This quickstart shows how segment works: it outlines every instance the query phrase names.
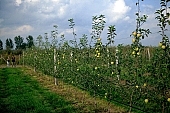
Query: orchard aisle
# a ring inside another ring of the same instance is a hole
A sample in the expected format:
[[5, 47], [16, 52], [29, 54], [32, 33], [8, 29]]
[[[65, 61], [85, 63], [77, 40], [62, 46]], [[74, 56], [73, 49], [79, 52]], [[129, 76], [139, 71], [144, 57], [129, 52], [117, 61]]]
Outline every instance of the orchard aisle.
[[0, 68], [0, 109], [1, 113], [78, 113], [82, 112], [72, 106], [72, 103], [65, 101], [65, 99], [53, 92], [41, 86], [37, 80], [32, 79], [32, 77], [25, 74], [21, 70], [21, 68]]
[[[56, 80], [58, 81], [58, 85], [55, 85], [54, 83], [54, 79], [52, 76], [48, 76], [43, 74], [40, 72], [34, 72], [34, 70], [32, 68], [28, 67], [23, 67], [22, 65], [18, 65], [15, 67], [7, 67], [10, 68], [20, 68], [23, 73], [30, 76], [34, 79], [38, 81], [42, 86], [58, 94], [64, 98], [68, 101], [71, 101], [74, 107], [85, 113], [121, 113], [126, 113], [124, 109], [111, 103], [106, 101], [107, 100], [102, 100], [102, 99], [90, 96], [91, 95], [87, 93], [89, 92], [83, 91], [73, 86], [62, 82], [61, 80]], [[0, 68], [5, 68], [8, 66], [4, 65], [0, 65]]]
[[47, 88], [52, 91], [55, 92], [63, 97], [67, 100], [72, 102], [74, 107], [75, 107], [86, 113], [88, 112], [93, 113], [126, 113], [124, 109], [108, 102], [106, 100], [102, 100], [98, 98], [95, 98], [91, 96], [86, 92], [71, 85], [66, 84], [59, 80], [58, 81], [58, 85], [54, 85], [54, 78], [50, 76], [44, 75], [42, 73], [38, 72], [33, 72], [35, 71], [31, 68], [29, 67], [20, 68], [22, 69], [22, 71], [31, 76], [39, 82], [43, 87]]

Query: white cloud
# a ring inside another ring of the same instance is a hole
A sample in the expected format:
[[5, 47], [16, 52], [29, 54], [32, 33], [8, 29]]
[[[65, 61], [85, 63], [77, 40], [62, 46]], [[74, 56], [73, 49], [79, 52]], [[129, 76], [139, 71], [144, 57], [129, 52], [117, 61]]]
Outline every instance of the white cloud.
[[126, 20], [130, 20], [130, 17], [128, 16], [127, 16], [122, 20], [128, 21]]
[[17, 29], [13, 31], [23, 33], [25, 32], [29, 32], [34, 29], [29, 25], [24, 25], [22, 26], [21, 26], [17, 28], [15, 28]]
[[[129, 36], [131, 32], [135, 29], [136, 23], [136, 18], [135, 13], [137, 10], [134, 0], [13, 0], [14, 3], [4, 2], [2, 10], [2, 16], [0, 19], [0, 38], [5, 38], [3, 37], [10, 38], [19, 35], [25, 36], [29, 34], [36, 36], [45, 32], [51, 31], [53, 25], [57, 24], [59, 27], [59, 34], [64, 34], [66, 38], [72, 38], [72, 31], [69, 27], [68, 19], [73, 18], [75, 23], [77, 38], [84, 34], [90, 35], [91, 31], [92, 16], [103, 14], [106, 18], [105, 17], [106, 22], [105, 26], [112, 24], [115, 24], [117, 29], [116, 33], [118, 34], [115, 38], [125, 38]], [[158, 9], [160, 4], [152, 1], [146, 2], [141, 2], [141, 15], [145, 14], [149, 16], [146, 23], [142, 25], [142, 28], [149, 28], [153, 32], [159, 31], [159, 27], [157, 25], [158, 21], [155, 19], [154, 10]], [[107, 27], [105, 27], [104, 32], [102, 33], [103, 39], [106, 37]], [[14, 27], [18, 25], [20, 27]], [[121, 43], [122, 40], [118, 41]], [[8, 11], [9, 13], [4, 12]], [[125, 43], [127, 42], [123, 40]]]
[[[102, 10], [102, 14], [105, 14], [107, 18], [108, 18], [110, 19], [106, 19], [110, 22], [115, 22], [119, 20], [120, 19], [121, 19], [125, 18], [127, 13], [131, 8], [128, 6], [127, 7], [124, 0], [116, 0], [115, 2], [111, 3], [110, 4], [107, 9], [106, 8], [103, 12]], [[126, 20], [129, 18], [124, 19]]]
[[65, 16], [67, 11], [68, 5], [63, 5], [65, 6], [61, 6], [58, 10], [57, 12], [59, 13], [57, 14], [59, 18], [60, 17], [61, 18]]
[[29, 4], [34, 4], [39, 1], [41, 0], [15, 0], [15, 5], [18, 6], [20, 6], [24, 1], [26, 4], [31, 3]]
[[[45, 0], [41, 1], [40, 3], [40, 1], [35, 4], [33, 4], [35, 5], [31, 7], [27, 7], [27, 11], [29, 12], [29, 8], [33, 8], [35, 9], [34, 13], [37, 12], [39, 16], [39, 18], [46, 19], [55, 18], [55, 17], [58, 18], [62, 19], [63, 18], [67, 15], [67, 11], [69, 11], [68, 6], [68, 0]], [[40, 17], [41, 16], [43, 17]]]
[[62, 0], [50, 0], [58, 3]]
[[12, 37], [10, 36], [14, 37], [16, 35], [23, 35], [28, 33], [34, 29], [32, 26], [28, 25], [24, 25], [14, 28], [10, 28], [8, 27], [4, 28], [0, 28], [0, 37], [3, 37], [5, 36]]
[[17, 7], [18, 6], [22, 3], [22, 0], [16, 0], [15, 2]]
[[33, 4], [39, 2], [41, 0], [24, 0], [24, 2]]
[[[73, 30], [71, 29], [67, 29], [63, 30], [60, 34], [72, 34], [73, 32]], [[78, 30], [74, 29], [74, 33], [75, 32]]]
[[50, 3], [57, 5], [60, 5], [63, 4], [61, 5], [68, 4], [70, 3], [70, 0], [47, 0], [49, 4]]

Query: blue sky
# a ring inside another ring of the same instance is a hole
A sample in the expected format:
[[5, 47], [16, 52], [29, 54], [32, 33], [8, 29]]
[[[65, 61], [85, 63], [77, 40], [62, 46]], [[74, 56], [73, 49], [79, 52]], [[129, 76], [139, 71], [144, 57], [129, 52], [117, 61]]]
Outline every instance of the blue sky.
[[[40, 35], [44, 36], [44, 33], [48, 33], [49, 39], [51, 36], [50, 34], [53, 29], [54, 31], [53, 25], [58, 25], [59, 36], [64, 33], [66, 40], [72, 40], [73, 38], [72, 31], [69, 27], [68, 19], [73, 18], [75, 23], [75, 31], [77, 35], [76, 38], [81, 38], [83, 34], [87, 34], [89, 41], [91, 36], [90, 37], [92, 22], [92, 16], [104, 14], [106, 18], [105, 28], [102, 34], [101, 38], [104, 44], [106, 42], [107, 34], [107, 29], [109, 25], [115, 25], [116, 29], [117, 36], [115, 38], [115, 45], [120, 44], [125, 44], [123, 45], [131, 44], [132, 40], [130, 35], [135, 29], [136, 23], [135, 18], [135, 13], [137, 12], [137, 8], [136, 4], [137, 0], [0, 0], [0, 38], [5, 44], [5, 40], [8, 38], [14, 39], [14, 37], [19, 35], [25, 38], [29, 35], [31, 35], [36, 39]], [[140, 3], [141, 14], [144, 14], [148, 15], [147, 23], [143, 24], [142, 28], [150, 29], [153, 34], [151, 34], [146, 38], [142, 41], [143, 45], [150, 45], [157, 46], [161, 40], [161, 36], [157, 33], [160, 29], [157, 26], [158, 21], [154, 19], [156, 15], [153, 13], [160, 8], [160, 0], [145, 0]], [[170, 36], [170, 32], [166, 32], [168, 36]], [[170, 30], [170, 26], [166, 27]]]

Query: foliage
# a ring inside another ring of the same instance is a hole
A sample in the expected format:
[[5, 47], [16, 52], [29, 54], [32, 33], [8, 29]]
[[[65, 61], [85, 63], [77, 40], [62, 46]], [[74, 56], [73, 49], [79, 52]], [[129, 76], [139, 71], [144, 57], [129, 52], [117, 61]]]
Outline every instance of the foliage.
[[[138, 8], [138, 12], [136, 14], [136, 26], [135, 30], [131, 33], [132, 40], [132, 44], [128, 46], [124, 46], [120, 44], [116, 47], [113, 46], [114, 42], [114, 38], [116, 35], [116, 30], [115, 25], [109, 25], [108, 30], [107, 38], [108, 42], [106, 45], [102, 44], [102, 39], [101, 35], [105, 27], [105, 15], [93, 16], [92, 19], [92, 28], [91, 39], [88, 47], [87, 35], [83, 35], [80, 39], [79, 45], [75, 37], [74, 23], [73, 19], [70, 19], [70, 27], [73, 31], [74, 40], [73, 41], [74, 47], [69, 46], [68, 40], [67, 42], [63, 36], [60, 41], [57, 38], [58, 31], [57, 30], [57, 25], [52, 33], [52, 42], [54, 46], [44, 49], [43, 45], [40, 47], [35, 47], [31, 49], [24, 51], [23, 59], [25, 64], [33, 67], [38, 70], [50, 75], [57, 77], [63, 80], [68, 83], [85, 90], [89, 91], [90, 94], [94, 96], [98, 96], [107, 100], [111, 102], [116, 102], [128, 107], [128, 112], [132, 112], [136, 110], [137, 112], [160, 113], [160, 112], [165, 113], [170, 111], [170, 83], [169, 85], [170, 77], [170, 60], [169, 39], [165, 32], [169, 24], [169, 20], [168, 18], [169, 14], [167, 5], [170, 0], [161, 0], [161, 9], [156, 11], [158, 22], [158, 26], [161, 28], [160, 33], [162, 40], [159, 47], [144, 47], [141, 42], [141, 40], [149, 36], [151, 30], [142, 28], [142, 25], [145, 24], [148, 16], [146, 15], [140, 16], [140, 0], [138, 0], [136, 4]], [[56, 38], [57, 42], [54, 44]]]
[[14, 45], [12, 40], [9, 38], [10, 39], [6, 39], [6, 49], [9, 50], [13, 49]]
[[23, 37], [19, 36], [16, 36], [14, 39], [16, 45], [16, 49], [22, 49], [26, 47], [23, 47], [27, 45], [25, 44], [23, 44]]
[[[27, 42], [24, 42], [24, 38], [19, 35], [20, 36], [15, 36], [14, 39], [16, 47], [15, 49], [18, 50], [23, 50], [27, 48], [30, 48], [34, 46], [34, 40], [32, 36], [30, 35], [27, 37], [26, 38]], [[14, 48], [14, 44], [12, 40], [9, 38], [10, 39], [6, 39], [6, 50], [10, 52], [10, 50]], [[4, 49], [3, 48], [3, 43], [0, 39], [0, 48], [1, 46], [0, 50]]]
[[132, 55], [135, 56], [135, 57], [140, 55], [140, 51], [142, 50], [142, 45], [140, 41], [142, 39], [144, 39], [144, 37], [148, 37], [148, 34], [151, 33], [149, 29], [144, 29], [140, 27], [146, 22], [148, 16], [146, 15], [140, 16], [140, 0], [137, 0], [139, 1], [135, 4], [138, 6], [138, 12], [136, 14], [137, 18], [136, 19], [136, 30], [132, 32], [131, 36], [133, 37], [132, 41], [133, 43], [131, 44], [132, 48]]
[[3, 50], [3, 43], [0, 39], [0, 50]]
[[[94, 39], [95, 43], [94, 41], [95, 45], [96, 45], [101, 42], [101, 34], [104, 29], [106, 21], [105, 23], [105, 16], [104, 15], [100, 15], [98, 16], [93, 16], [92, 19], [92, 31], [91, 35], [92, 35], [91, 40], [92, 42]], [[97, 41], [99, 42], [96, 42]], [[91, 45], [91, 42], [90, 43]]]
[[58, 26], [56, 25], [52, 26], [55, 28], [53, 29], [55, 30], [51, 31], [51, 37], [53, 38], [52, 41], [52, 46], [55, 47], [56, 47], [56, 45], [58, 42], [57, 38], [59, 37], [57, 37], [58, 33], [58, 29], [57, 31]]
[[170, 14], [168, 11], [169, 7], [168, 9], [168, 2], [170, 2], [169, 0], [161, 0], [161, 8], [155, 12], [157, 14], [156, 19], [157, 19], [159, 23], [156, 25], [159, 26], [161, 30], [159, 31], [162, 38], [162, 40], [159, 44], [159, 47], [155, 53], [155, 55], [152, 60], [153, 64], [150, 66], [155, 70], [151, 70], [151, 73], [155, 76], [152, 79], [158, 83], [152, 85], [155, 86], [156, 90], [159, 90], [160, 100], [159, 102], [162, 106], [162, 113], [168, 112], [167, 110], [168, 106], [168, 102], [167, 99], [170, 98], [169, 92], [170, 86], [169, 82], [170, 80], [170, 45], [169, 37], [166, 35], [165, 31], [167, 30], [166, 28], [169, 23], [170, 26], [170, 22], [169, 18]]
[[80, 37], [80, 42], [79, 47], [82, 48], [87, 48], [88, 44], [88, 38], [86, 34], [83, 34], [81, 39]]
[[116, 34], [116, 32], [115, 34], [116, 29], [114, 25], [110, 25], [108, 29], [108, 34], [107, 32], [108, 36], [107, 38], [108, 42], [106, 45], [110, 45], [111, 46], [114, 42], [114, 38]]
[[77, 39], [76, 38], [75, 27], [74, 29], [75, 23], [73, 18], [72, 18], [68, 20], [70, 22], [70, 26], [69, 24], [70, 28], [74, 31], [72, 31], [74, 39], [75, 40], [70, 40], [70, 42], [75, 46], [73, 47], [78, 48]]
[[43, 45], [43, 40], [41, 39], [43, 39], [41, 35], [39, 35], [36, 40], [36, 44], [40, 49]]
[[26, 36], [27, 43], [27, 47], [30, 48], [33, 46], [34, 46], [34, 41], [32, 36], [30, 34], [27, 38]]

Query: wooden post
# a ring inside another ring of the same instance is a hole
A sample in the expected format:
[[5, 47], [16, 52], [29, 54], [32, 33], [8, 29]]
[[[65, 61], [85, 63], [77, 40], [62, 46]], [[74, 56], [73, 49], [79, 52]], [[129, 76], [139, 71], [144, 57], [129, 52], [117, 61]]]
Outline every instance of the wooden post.
[[110, 63], [109, 60], [110, 62], [109, 56], [110, 58], [109, 54], [110, 52], [107, 46], [107, 55], [108, 59], [107, 57], [108, 61], [108, 68], [110, 67]]
[[56, 66], [56, 48], [54, 48], [54, 69], [55, 81], [55, 85], [57, 85], [56, 74], [56, 69], [57, 71]]
[[72, 65], [73, 56], [73, 52], [72, 50], [70, 54], [71, 64], [71, 72], [73, 70]]
[[21, 65], [20, 62], [20, 53], [19, 56], [19, 62], [18, 60], [19, 65]]
[[34, 73], [36, 70], [36, 65], [35, 67], [36, 63], [35, 65], [36, 56], [34, 56]]
[[1, 64], [2, 62], [2, 54], [1, 56]]
[[115, 54], [116, 60], [116, 64], [117, 76], [119, 82], [119, 80], [120, 76], [118, 72], [118, 61], [119, 63], [118, 58], [118, 54], [117, 56], [118, 52], [118, 48], [116, 48], [116, 53]]
[[24, 50], [23, 52], [23, 68], [24, 66]]
[[147, 49], [149, 60], [150, 62], [150, 51], [148, 47]]

